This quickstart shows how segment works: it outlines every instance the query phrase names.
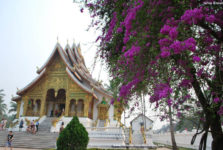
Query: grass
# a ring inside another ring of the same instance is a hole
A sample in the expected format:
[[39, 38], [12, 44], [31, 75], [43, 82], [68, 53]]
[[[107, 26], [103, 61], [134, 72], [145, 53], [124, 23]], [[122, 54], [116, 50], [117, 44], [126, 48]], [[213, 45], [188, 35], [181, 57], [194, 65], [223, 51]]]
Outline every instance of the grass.
[[[171, 150], [172, 146], [163, 144], [157, 143], [154, 142], [155, 145], [159, 146], [163, 146], [167, 148], [170, 148]], [[193, 150], [195, 149], [181, 147], [178, 146], [178, 150]]]

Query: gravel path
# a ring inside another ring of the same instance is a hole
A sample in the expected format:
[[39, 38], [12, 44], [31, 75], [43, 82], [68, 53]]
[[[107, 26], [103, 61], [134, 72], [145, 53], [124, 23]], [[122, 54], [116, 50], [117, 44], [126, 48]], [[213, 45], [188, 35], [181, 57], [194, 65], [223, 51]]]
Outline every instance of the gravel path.
[[[39, 149], [32, 149], [20, 148], [12, 148], [12, 150], [41, 150]], [[0, 147], [0, 150], [5, 150], [5, 148], [4, 147]], [[10, 150], [10, 148], [6, 148], [6, 150]]]

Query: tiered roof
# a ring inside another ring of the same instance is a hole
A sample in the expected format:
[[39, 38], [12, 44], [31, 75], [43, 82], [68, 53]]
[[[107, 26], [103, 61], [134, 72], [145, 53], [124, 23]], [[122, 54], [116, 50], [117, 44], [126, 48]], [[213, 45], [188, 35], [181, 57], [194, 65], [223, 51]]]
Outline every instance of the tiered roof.
[[[68, 44], [67, 44], [64, 50], [58, 42], [50, 56], [46, 62], [41, 68], [37, 70], [38, 75], [32, 82], [22, 89], [17, 91], [17, 94], [21, 96], [28, 90], [36, 84], [41, 78], [45, 74], [47, 66], [48, 66], [56, 53], [57, 52], [66, 66], [66, 72], [70, 78], [84, 90], [89, 93], [91, 93], [97, 100], [97, 96], [96, 91], [101, 94], [107, 96], [112, 97], [112, 94], [105, 90], [103, 86], [97, 81], [93, 79], [86, 66], [85, 63], [83, 56], [82, 56], [80, 44], [77, 45], [77, 47], [74, 43], [71, 48]], [[21, 98], [17, 97], [12, 100], [17, 100]]]

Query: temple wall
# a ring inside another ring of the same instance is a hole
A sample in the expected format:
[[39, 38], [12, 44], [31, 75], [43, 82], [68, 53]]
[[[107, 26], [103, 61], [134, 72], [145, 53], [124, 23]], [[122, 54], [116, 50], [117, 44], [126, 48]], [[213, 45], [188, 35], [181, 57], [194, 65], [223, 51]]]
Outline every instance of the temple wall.
[[[21, 113], [25, 116], [41, 116], [45, 115], [50, 116], [51, 110], [56, 107], [57, 110], [59, 106], [55, 106], [53, 108], [53, 103], [46, 100], [47, 98], [47, 93], [49, 89], [51, 89], [55, 91], [55, 95], [56, 97], [60, 89], [64, 89], [66, 94], [66, 98], [63, 102], [59, 102], [65, 104], [65, 115], [68, 116], [74, 114], [69, 112], [73, 110], [74, 110], [74, 106], [71, 107], [71, 100], [76, 100], [76, 102], [79, 100], [83, 100], [83, 104], [84, 108], [83, 107], [82, 113], [78, 113], [82, 116], [88, 117], [88, 115], [89, 105], [92, 98], [92, 96], [81, 88], [70, 78], [66, 72], [66, 67], [62, 60], [59, 56], [60, 55], [56, 54], [48, 66], [47, 65], [46, 71], [39, 81], [24, 94], [22, 95], [22, 99], [24, 102], [23, 109], [23, 113]], [[93, 113], [93, 118], [97, 120], [97, 109], [96, 107], [97, 103], [95, 104], [94, 102]], [[41, 105], [39, 109], [39, 111], [36, 105], [36, 103], [37, 99], [41, 101]], [[102, 96], [99, 92], [97, 95], [98, 96], [100, 101], [102, 100]], [[76, 104], [78, 108], [76, 109], [80, 110], [80, 106]], [[68, 109], [73, 108], [70, 110]]]
[[21, 100], [20, 110], [19, 115], [19, 117], [23, 115], [23, 111], [24, 107], [23, 109], [24, 105], [24, 102], [25, 101]]

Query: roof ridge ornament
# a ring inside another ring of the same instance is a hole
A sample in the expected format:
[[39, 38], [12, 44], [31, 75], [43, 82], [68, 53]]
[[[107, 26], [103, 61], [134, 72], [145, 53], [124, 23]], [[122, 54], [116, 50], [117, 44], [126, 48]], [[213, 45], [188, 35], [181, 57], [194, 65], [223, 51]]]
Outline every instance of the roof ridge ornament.
[[57, 35], [57, 43], [59, 43], [59, 37]]

